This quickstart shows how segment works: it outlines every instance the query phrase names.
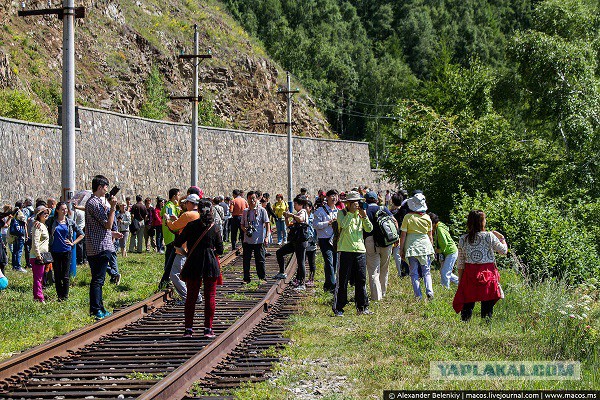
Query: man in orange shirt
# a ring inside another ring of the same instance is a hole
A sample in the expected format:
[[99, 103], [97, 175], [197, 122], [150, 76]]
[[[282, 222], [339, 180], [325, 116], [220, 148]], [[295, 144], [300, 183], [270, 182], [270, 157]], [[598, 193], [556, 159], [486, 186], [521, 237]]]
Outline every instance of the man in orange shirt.
[[244, 210], [249, 207], [248, 202], [240, 195], [240, 191], [236, 189], [237, 190], [233, 190], [233, 199], [230, 206], [230, 211], [232, 216], [231, 221], [231, 238], [232, 250], [236, 250], [237, 240], [243, 241], [243, 233], [241, 229], [241, 223], [242, 215]]
[[[166, 223], [169, 229], [177, 235], [188, 223], [198, 219], [200, 215], [198, 211], [198, 204], [200, 200], [199, 196], [196, 194], [189, 194], [185, 200], [185, 212], [178, 218], [174, 215], [169, 215], [169, 219]], [[187, 286], [180, 278], [181, 271], [186, 260], [187, 249], [184, 244], [183, 248], [175, 247], [175, 257], [171, 271], [170, 278], [176, 290], [181, 297], [183, 302], [185, 302], [187, 295]], [[197, 303], [202, 302], [202, 296], [199, 295]]]

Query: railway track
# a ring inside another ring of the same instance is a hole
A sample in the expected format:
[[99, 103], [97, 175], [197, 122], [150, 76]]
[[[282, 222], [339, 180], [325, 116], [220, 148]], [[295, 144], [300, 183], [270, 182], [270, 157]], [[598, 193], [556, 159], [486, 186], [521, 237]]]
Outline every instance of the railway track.
[[[293, 308], [284, 300], [293, 297], [285, 282], [268, 279], [266, 283], [255, 285], [244, 285], [241, 277], [242, 259], [231, 253], [222, 259], [224, 285], [217, 288], [217, 306], [213, 328], [218, 337], [208, 340], [200, 335], [187, 339], [183, 339], [183, 304], [171, 298], [172, 292], [165, 291], [117, 312], [113, 316], [29, 350], [0, 364], [0, 399], [100, 399], [104, 398], [177, 399], [185, 397], [190, 386], [196, 381], [206, 382], [208, 391], [220, 389], [213, 378], [228, 365], [234, 354], [242, 355], [243, 349], [256, 340], [263, 341], [262, 346], [278, 346], [284, 342], [279, 338], [265, 339], [266, 335], [279, 333], [284, 328], [274, 326]], [[230, 378], [251, 377], [250, 369], [257, 367], [257, 374], [265, 372], [264, 361], [254, 357], [259, 364], [248, 364], [243, 374], [230, 373]], [[275, 257], [266, 257], [267, 277], [274, 275], [278, 270]], [[203, 320], [203, 306], [196, 307], [195, 326], [201, 328]], [[295, 258], [291, 258], [286, 272], [290, 278], [296, 270]], [[212, 378], [214, 389], [208, 384]]]

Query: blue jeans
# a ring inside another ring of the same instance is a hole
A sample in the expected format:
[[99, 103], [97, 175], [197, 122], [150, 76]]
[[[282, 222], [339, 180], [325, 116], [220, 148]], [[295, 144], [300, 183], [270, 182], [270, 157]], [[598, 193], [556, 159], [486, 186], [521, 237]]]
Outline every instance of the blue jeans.
[[119, 273], [118, 265], [117, 260], [117, 256], [116, 252], [110, 252], [109, 255], [109, 261], [107, 269], [107, 273], [112, 277], [116, 277]]
[[329, 239], [318, 239], [320, 249], [324, 260], [324, 264], [325, 282], [323, 288], [326, 291], [331, 291], [335, 290], [336, 282], [337, 260], [336, 254], [334, 252], [334, 248]]
[[111, 251], [105, 251], [93, 256], [88, 256], [88, 261], [92, 275], [90, 285], [90, 315], [96, 315], [98, 311], [106, 312], [106, 311], [103, 305], [102, 290], [111, 256]]
[[423, 265], [421, 265], [416, 257], [408, 257], [409, 265], [409, 273], [411, 280], [415, 297], [422, 298], [422, 292], [420, 286], [419, 274], [419, 270], [421, 270], [423, 278], [425, 285], [426, 293], [429, 298], [433, 296], [432, 280], [430, 270], [432, 260], [432, 256], [426, 256], [426, 263]]
[[287, 233], [286, 228], [285, 219], [276, 219], [276, 227], [277, 231], [278, 243], [282, 243], [287, 241]]
[[443, 287], [449, 288], [451, 283], [458, 284], [458, 277], [453, 272], [453, 268], [458, 257], [458, 253], [453, 253], [446, 256], [444, 260], [440, 271], [441, 277], [441, 283]]
[[24, 245], [24, 239], [21, 237], [15, 237], [12, 246], [12, 265], [13, 269], [17, 269], [21, 268], [21, 259], [23, 251]]

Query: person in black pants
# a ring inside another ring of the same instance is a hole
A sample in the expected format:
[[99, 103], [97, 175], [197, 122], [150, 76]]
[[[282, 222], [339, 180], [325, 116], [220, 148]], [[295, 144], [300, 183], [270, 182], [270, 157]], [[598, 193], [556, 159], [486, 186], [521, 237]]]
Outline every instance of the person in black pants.
[[279, 268], [279, 272], [274, 279], [286, 279], [284, 272], [285, 266], [285, 256], [294, 252], [297, 260], [297, 274], [295, 279], [291, 284], [299, 290], [304, 290], [306, 274], [305, 269], [305, 261], [308, 236], [304, 237], [298, 234], [305, 228], [308, 234], [308, 214], [305, 208], [307, 205], [307, 200], [305, 196], [300, 195], [294, 198], [293, 205], [295, 213], [284, 212], [284, 216], [287, 220], [292, 219], [290, 226], [290, 232], [288, 235], [288, 242], [276, 251], [276, 255]]
[[243, 242], [243, 260], [244, 282], [248, 284], [251, 280], [250, 275], [250, 262], [253, 254], [254, 254], [258, 279], [265, 280], [265, 247], [268, 242], [270, 234], [270, 224], [268, 215], [266, 209], [258, 206], [258, 200], [255, 192], [249, 191], [247, 195], [247, 199], [249, 207], [244, 210], [241, 219], [241, 229], [244, 233]]
[[[59, 301], [63, 301], [68, 299], [69, 286], [70, 280], [70, 271], [73, 247], [77, 245], [84, 237], [84, 233], [74, 221], [67, 217], [68, 207], [64, 202], [58, 202], [56, 206], [54, 217], [48, 220], [49, 234], [49, 248], [52, 254], [53, 262], [54, 278], [57, 295]], [[77, 237], [73, 239], [75, 233]]]

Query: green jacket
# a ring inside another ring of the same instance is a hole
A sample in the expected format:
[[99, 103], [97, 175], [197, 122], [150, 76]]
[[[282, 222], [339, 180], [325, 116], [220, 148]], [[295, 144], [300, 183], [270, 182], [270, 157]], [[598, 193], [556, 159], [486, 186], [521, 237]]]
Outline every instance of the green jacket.
[[458, 251], [457, 247], [449, 232], [448, 228], [443, 222], [439, 222], [437, 226], [436, 233], [436, 241], [435, 239], [436, 248], [439, 249], [444, 256], [445, 256], [459, 252]]
[[165, 205], [161, 210], [160, 215], [163, 221], [162, 229], [163, 235], [163, 240], [165, 245], [172, 243], [175, 239], [175, 234], [170, 231], [166, 225], [166, 221], [165, 214], [179, 216], [179, 209], [173, 202], [169, 201]]
[[363, 231], [370, 232], [373, 230], [373, 226], [368, 217], [362, 218], [359, 216], [358, 211], [354, 213], [339, 211], [337, 219], [340, 234], [337, 246], [337, 250], [341, 252], [350, 252], [365, 253], [366, 249], [364, 244]]

